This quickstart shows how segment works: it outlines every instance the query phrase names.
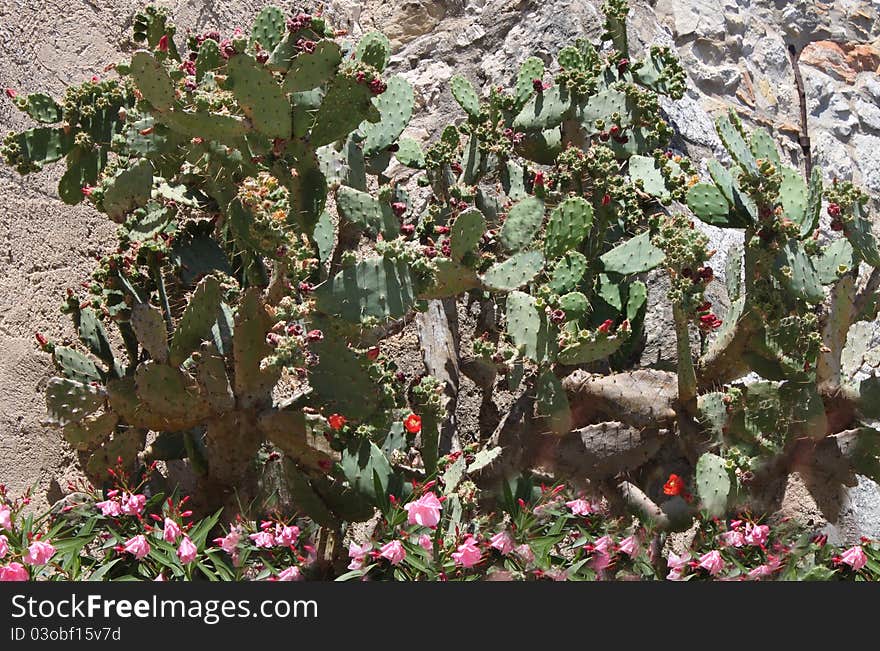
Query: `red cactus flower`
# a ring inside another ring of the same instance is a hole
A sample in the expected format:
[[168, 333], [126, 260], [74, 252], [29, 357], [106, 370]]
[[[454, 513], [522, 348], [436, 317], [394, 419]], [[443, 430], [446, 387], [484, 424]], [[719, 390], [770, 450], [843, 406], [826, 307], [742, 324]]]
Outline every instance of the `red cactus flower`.
[[420, 433], [421, 429], [421, 425], [422, 421], [421, 417], [415, 414], [409, 414], [404, 421], [404, 426], [407, 431], [412, 434]]
[[614, 322], [610, 319], [606, 319], [597, 329], [597, 331], [605, 334], [609, 333], [612, 326]]
[[328, 422], [331, 428], [336, 431], [340, 430], [346, 423], [347, 419], [343, 416], [339, 414], [335, 413], [328, 417]]
[[161, 52], [167, 52], [169, 47], [169, 42], [168, 35], [164, 34], [159, 40], [157, 46], [157, 50]]
[[375, 361], [378, 357], [380, 353], [380, 346], [373, 346], [368, 349], [366, 353], [367, 358], [372, 361]]
[[6, 88], [4, 92], [5, 92], [6, 96], [10, 98], [11, 99], [15, 99], [17, 95], [17, 91], [15, 89], [11, 88]]
[[321, 341], [324, 337], [322, 331], [318, 329], [315, 329], [307, 332], [306, 337], [308, 341]]
[[685, 485], [683, 480], [676, 474], [670, 474], [670, 475], [667, 481], [664, 485], [663, 490], [664, 494], [672, 496], [679, 495], [683, 492]]
[[83, 186], [81, 189], [82, 194], [87, 197], [92, 195], [94, 188], [93, 186]]
[[42, 334], [42, 333], [39, 332], [35, 333], [35, 337], [41, 347], [45, 348], [47, 346], [48, 342], [47, 338]]
[[532, 81], [532, 85], [535, 92], [541, 93], [544, 89], [543, 81], [539, 78], [534, 78]]
[[828, 215], [832, 217], [838, 217], [841, 213], [841, 208], [839, 204], [835, 203], [829, 203], [827, 210]]
[[535, 188], [543, 188], [545, 183], [545, 179], [543, 171], [537, 171], [535, 175], [533, 184]]

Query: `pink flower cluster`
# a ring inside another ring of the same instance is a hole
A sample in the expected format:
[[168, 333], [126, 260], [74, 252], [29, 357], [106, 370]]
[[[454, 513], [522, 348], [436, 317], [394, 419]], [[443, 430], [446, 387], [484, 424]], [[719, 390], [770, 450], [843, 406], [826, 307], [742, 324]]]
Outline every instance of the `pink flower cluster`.
[[280, 523], [274, 523], [270, 521], [264, 521], [261, 525], [261, 531], [248, 535], [257, 547], [267, 549], [277, 547], [285, 547], [292, 548], [296, 543], [300, 534], [300, 528], [294, 525], [287, 525]]
[[123, 515], [128, 515], [138, 517], [142, 516], [146, 503], [146, 496], [142, 494], [137, 494], [125, 493], [120, 496], [119, 490], [112, 490], [107, 492], [108, 499], [104, 501], [96, 503], [96, 507], [101, 511], [102, 515], [109, 517], [119, 517]]

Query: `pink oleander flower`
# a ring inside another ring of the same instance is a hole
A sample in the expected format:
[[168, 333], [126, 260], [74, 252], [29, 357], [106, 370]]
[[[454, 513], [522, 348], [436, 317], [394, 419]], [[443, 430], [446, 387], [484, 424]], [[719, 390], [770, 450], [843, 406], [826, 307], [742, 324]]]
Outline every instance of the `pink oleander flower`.
[[123, 551], [133, 554], [139, 561], [149, 554], [151, 548], [145, 536], [141, 534], [126, 541], [123, 548]]
[[161, 572], [152, 580], [155, 582], [166, 582], [166, 580], [163, 573]]
[[867, 558], [861, 546], [855, 546], [848, 549], [841, 554], [841, 561], [846, 564], [851, 566], [855, 570], [861, 569], [867, 563]]
[[513, 552], [523, 560], [526, 564], [530, 564], [534, 562], [535, 558], [534, 554], [530, 547], [527, 543], [524, 543], [514, 548]]
[[638, 554], [639, 548], [638, 539], [634, 536], [629, 536], [621, 541], [618, 548], [620, 552], [626, 554], [632, 558]]
[[121, 507], [122, 513], [126, 515], [137, 516], [143, 512], [146, 502], [146, 496], [141, 494], [134, 495], [132, 494], [125, 494], [122, 498], [122, 503]]
[[233, 528], [226, 536], [213, 539], [214, 543], [221, 547], [222, 550], [229, 554], [235, 553], [241, 538], [240, 532], [237, 528]]
[[119, 517], [122, 513], [122, 508], [120, 503], [115, 500], [108, 500], [96, 503], [96, 507], [100, 509], [102, 515], [109, 517]]
[[11, 510], [8, 506], [4, 505], [0, 505], [0, 529], [4, 529], [12, 532]]
[[590, 515], [594, 510], [591, 504], [587, 500], [581, 499], [578, 499], [566, 502], [566, 505], [574, 515], [585, 516]]
[[479, 563], [482, 557], [482, 553], [477, 544], [472, 534], [468, 534], [464, 539], [461, 545], [458, 546], [457, 551], [452, 553], [452, 557], [457, 565], [467, 568], [473, 567]]
[[766, 577], [771, 575], [776, 570], [771, 565], [767, 564], [763, 564], [754, 568], [748, 572], [748, 577], [752, 579], [758, 579]]
[[269, 548], [274, 547], [276, 543], [274, 535], [267, 531], [262, 531], [257, 533], [248, 535], [249, 537], [254, 543], [257, 548]]
[[740, 530], [732, 530], [720, 535], [720, 538], [723, 542], [726, 545], [739, 548], [746, 544], [746, 537]]
[[667, 575], [666, 579], [673, 581], [678, 581], [682, 579], [683, 572], [691, 558], [690, 553], [685, 553], [680, 556], [671, 551], [667, 560], [667, 565], [670, 569], [670, 571]]
[[275, 541], [277, 545], [291, 547], [296, 544], [300, 534], [300, 528], [296, 526], [284, 526], [276, 527]]
[[440, 520], [440, 513], [442, 509], [441, 503], [437, 497], [433, 492], [427, 492], [423, 496], [416, 500], [405, 505], [404, 508], [408, 514], [408, 523], [432, 528], [436, 527]]
[[0, 535], [0, 559], [6, 556], [9, 550], [8, 540], [5, 535]]
[[700, 557], [699, 562], [699, 567], [707, 570], [712, 576], [716, 575], [724, 569], [725, 564], [720, 552], [716, 550], [713, 550]]
[[508, 555], [515, 549], [515, 542], [507, 530], [496, 533], [490, 540], [490, 547], [498, 550], [503, 555]]
[[28, 551], [23, 558], [24, 563], [31, 565], [45, 565], [55, 553], [55, 548], [49, 542], [35, 541], [28, 547]]
[[198, 552], [197, 548], [188, 536], [184, 536], [177, 551], [177, 555], [181, 562], [181, 563], [186, 564], [190, 563], [195, 560]]
[[164, 521], [163, 532], [163, 541], [170, 543], [174, 543], [181, 534], [180, 528], [176, 522], [170, 518], [166, 517]]
[[753, 525], [749, 522], [746, 526], [746, 532], [744, 538], [745, 542], [754, 546], [762, 546], [766, 544], [769, 538], [770, 529], [767, 525]]
[[300, 568], [296, 566], [291, 566], [279, 573], [277, 577], [278, 581], [299, 581], [303, 579], [303, 577]]
[[429, 552], [433, 552], [433, 542], [431, 538], [428, 534], [421, 534], [418, 539], [418, 544], [424, 549]]
[[368, 543], [361, 545], [351, 542], [349, 546], [348, 554], [352, 560], [347, 569], [356, 570], [360, 569], [363, 567], [366, 556], [372, 548], [372, 544]]
[[0, 582], [28, 581], [29, 577], [27, 569], [21, 564], [17, 562], [12, 562], [5, 566], [0, 566]]
[[595, 550], [606, 553], [610, 551], [613, 546], [613, 540], [610, 535], [605, 535], [596, 540], [593, 544]]
[[386, 543], [380, 550], [380, 556], [390, 561], [392, 565], [397, 565], [405, 558], [406, 552], [401, 542], [397, 540]]

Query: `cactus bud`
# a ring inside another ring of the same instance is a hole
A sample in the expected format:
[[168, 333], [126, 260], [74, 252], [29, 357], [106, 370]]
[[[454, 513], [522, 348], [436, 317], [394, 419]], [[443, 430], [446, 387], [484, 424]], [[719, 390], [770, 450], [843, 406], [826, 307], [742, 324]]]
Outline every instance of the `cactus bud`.
[[168, 35], [164, 34], [159, 40], [157, 46], [157, 50], [161, 52], [168, 52]]
[[835, 203], [829, 203], [827, 210], [828, 215], [834, 218], [839, 217], [841, 213], [841, 208], [839, 204]]
[[345, 417], [337, 413], [335, 413], [328, 417], [328, 423], [333, 430], [338, 431], [346, 424], [347, 420]]
[[367, 358], [371, 361], [375, 361], [378, 357], [380, 353], [380, 349], [379, 346], [373, 346], [368, 349], [366, 353]]
[[606, 319], [597, 329], [596, 331], [604, 334], [608, 334], [614, 322], [610, 319]]
[[407, 205], [403, 202], [394, 202], [390, 205], [395, 216], [399, 218], [403, 216], [407, 209]]
[[10, 98], [11, 99], [15, 99], [17, 96], [17, 92], [15, 89], [11, 88], [6, 88], [4, 92], [5, 92], [6, 96]]

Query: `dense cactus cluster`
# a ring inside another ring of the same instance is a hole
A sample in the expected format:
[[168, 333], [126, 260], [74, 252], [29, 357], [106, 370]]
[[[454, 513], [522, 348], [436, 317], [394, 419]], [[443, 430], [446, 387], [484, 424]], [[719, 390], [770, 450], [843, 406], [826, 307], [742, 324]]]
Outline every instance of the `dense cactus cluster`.
[[[70, 205], [86, 200], [119, 225], [119, 248], [101, 260], [84, 297], [70, 291], [66, 303], [82, 345], [41, 344], [59, 369], [47, 388], [48, 417], [83, 456], [92, 480], [102, 482], [109, 467], [187, 458], [221, 502], [234, 491], [250, 499], [261, 479], [260, 454], [283, 458], [284, 478], [297, 506], [323, 526], [368, 519], [377, 505], [407, 494], [410, 480], [431, 478], [446, 462], [444, 383], [429, 375], [409, 382], [380, 344], [431, 301], [469, 298], [501, 308], [476, 336], [471, 353], [491, 392], [499, 374], [521, 397], [488, 443], [469, 446], [457, 471], [486, 488], [499, 475], [530, 470], [586, 482], [662, 525], [677, 526], [694, 506], [643, 473], [673, 446], [689, 462], [700, 507], [719, 514], [742, 498], [757, 472], [779, 466], [802, 441], [828, 445], [863, 474], [878, 475], [874, 430], [876, 379], [854, 380], [865, 353], [864, 321], [876, 315], [877, 272], [860, 284], [859, 264], [880, 267], [863, 194], [842, 182], [825, 191], [819, 170], [807, 181], [784, 162], [766, 131], [746, 132], [735, 115], [719, 117], [717, 130], [734, 164], [730, 169], [711, 159], [703, 182], [694, 163], [668, 149], [673, 130], [663, 118], [658, 96], [683, 97], [685, 74], [669, 49], [652, 47], [639, 58], [628, 50], [625, 1], [606, 5], [606, 30], [598, 45], [582, 39], [560, 49], [551, 66], [528, 56], [510, 89], [495, 87], [482, 95], [461, 75], [448, 84], [465, 117], [430, 145], [402, 136], [415, 108], [413, 89], [403, 77], [389, 74], [390, 44], [379, 32], [353, 40], [321, 16], [263, 8], [249, 32], [192, 34], [181, 53], [164, 10], [148, 8], [133, 21], [139, 49], [108, 78], [69, 88], [61, 104], [44, 94], [7, 95], [41, 126], [6, 136], [1, 154], [23, 175], [64, 158], [59, 194]], [[665, 269], [678, 344], [678, 371], [626, 370], [638, 356], [649, 307], [646, 272]], [[711, 250], [694, 221], [745, 231], [745, 248], [731, 254], [725, 273], [731, 307], [718, 316], [704, 293], [715, 278]], [[394, 177], [392, 162], [416, 172], [419, 200]], [[839, 236], [826, 237], [818, 230], [823, 204]], [[699, 335], [704, 350], [693, 351], [692, 336]]]

